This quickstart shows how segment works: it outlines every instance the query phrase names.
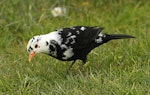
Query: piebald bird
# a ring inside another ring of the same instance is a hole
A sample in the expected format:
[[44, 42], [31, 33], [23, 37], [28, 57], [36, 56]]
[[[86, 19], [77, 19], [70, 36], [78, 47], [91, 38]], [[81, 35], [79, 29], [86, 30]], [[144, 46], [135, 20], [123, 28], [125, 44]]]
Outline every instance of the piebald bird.
[[90, 51], [99, 46], [111, 40], [120, 39], [130, 38], [134, 38], [133, 36], [121, 34], [107, 34], [100, 32], [104, 29], [99, 27], [80, 26], [74, 26], [76, 27], [65, 28], [59, 29], [57, 30], [44, 35], [35, 36], [29, 40], [29, 41], [27, 45], [27, 50], [29, 54], [29, 58], [28, 59], [30, 63], [31, 59], [37, 54], [40, 53], [44, 53], [53, 57], [60, 60], [65, 61], [73, 61], [69, 68], [68, 67], [67, 73], [69, 73], [69, 71], [77, 59], [78, 60], [82, 60], [81, 69], [84, 64], [85, 64], [87, 60], [87, 56]]

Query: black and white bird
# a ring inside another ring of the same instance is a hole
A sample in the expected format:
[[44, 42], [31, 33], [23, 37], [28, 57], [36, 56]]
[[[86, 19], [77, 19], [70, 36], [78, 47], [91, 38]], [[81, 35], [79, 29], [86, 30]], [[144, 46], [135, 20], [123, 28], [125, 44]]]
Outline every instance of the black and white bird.
[[76, 27], [65, 28], [59, 29], [48, 34], [36, 36], [30, 39], [27, 45], [27, 50], [29, 54], [29, 59], [28, 57], [29, 63], [33, 57], [37, 54], [40, 53], [44, 53], [53, 57], [60, 60], [65, 61], [73, 61], [69, 68], [68, 68], [67, 72], [69, 72], [69, 71], [77, 59], [78, 60], [82, 60], [82, 64], [81, 67], [85, 64], [87, 60], [87, 56], [90, 51], [99, 46], [111, 40], [129, 38], [134, 38], [133, 36], [121, 34], [107, 34], [100, 32], [104, 29], [99, 27], [80, 26], [74, 26]]

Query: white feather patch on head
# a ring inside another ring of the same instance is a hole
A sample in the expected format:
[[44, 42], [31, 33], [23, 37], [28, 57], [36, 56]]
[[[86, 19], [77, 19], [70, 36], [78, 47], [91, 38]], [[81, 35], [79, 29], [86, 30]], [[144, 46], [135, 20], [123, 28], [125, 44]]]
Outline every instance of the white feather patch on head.
[[[31, 46], [33, 48], [33, 52], [34, 51], [37, 53], [47, 53], [48, 55], [49, 51], [49, 48], [47, 44], [46, 46], [46, 42], [48, 42], [49, 44], [50, 40], [54, 40], [59, 44], [61, 44], [62, 40], [61, 35], [57, 34], [59, 33], [55, 31], [53, 32], [52, 32], [48, 34], [43, 35], [35, 36], [31, 39], [29, 41], [27, 47], [27, 51]], [[34, 45], [37, 43], [40, 48], [34, 48]]]

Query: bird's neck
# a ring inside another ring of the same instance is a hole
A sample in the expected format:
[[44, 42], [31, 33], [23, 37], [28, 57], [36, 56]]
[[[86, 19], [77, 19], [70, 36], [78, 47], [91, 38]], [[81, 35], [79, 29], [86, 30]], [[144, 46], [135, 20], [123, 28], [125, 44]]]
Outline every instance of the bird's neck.
[[41, 43], [42, 45], [41, 44], [42, 48], [41, 46], [41, 52], [47, 54], [54, 55], [52, 56], [57, 56], [56, 53], [57, 53], [56, 49], [56, 45], [57, 46], [61, 43], [61, 39], [60, 34], [59, 36], [57, 32], [51, 32], [51, 33], [44, 35], [42, 35]]
[[49, 45], [47, 45], [47, 43], [50, 39], [44, 35], [42, 35], [42, 38], [40, 42], [39, 43], [41, 47], [40, 46], [41, 51], [40, 49], [41, 53], [49, 54]]
[[49, 54], [49, 48], [50, 47], [46, 46], [44, 47], [43, 47], [41, 52], [47, 54]]

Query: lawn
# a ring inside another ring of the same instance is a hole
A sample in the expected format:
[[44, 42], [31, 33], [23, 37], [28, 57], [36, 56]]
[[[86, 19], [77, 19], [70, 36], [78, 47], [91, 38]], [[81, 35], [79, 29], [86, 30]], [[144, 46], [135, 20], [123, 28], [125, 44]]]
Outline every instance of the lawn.
[[[1, 0], [0, 3], [0, 95], [150, 95], [150, 5], [150, 0], [84, 0], [18, 0]], [[81, 61], [77, 61], [77, 62], [73, 68], [70, 75], [66, 75], [66, 70], [72, 62], [66, 62], [58, 60], [43, 54], [39, 54], [33, 59], [31, 63], [28, 62], [28, 54], [26, 48], [27, 43], [29, 39], [35, 35], [45, 34], [60, 28], [64, 27], [77, 26], [77, 25], [96, 26], [105, 27], [103, 32], [111, 34], [127, 34], [132, 35], [136, 37], [135, 39], [131, 39], [119, 40], [111, 41], [105, 44], [94, 49], [88, 56], [88, 60], [84, 67], [82, 71], [78, 71], [78, 65], [80, 65]], [[66, 8], [66, 15], [59, 17], [53, 17], [51, 13], [51, 9], [58, 6]]]

